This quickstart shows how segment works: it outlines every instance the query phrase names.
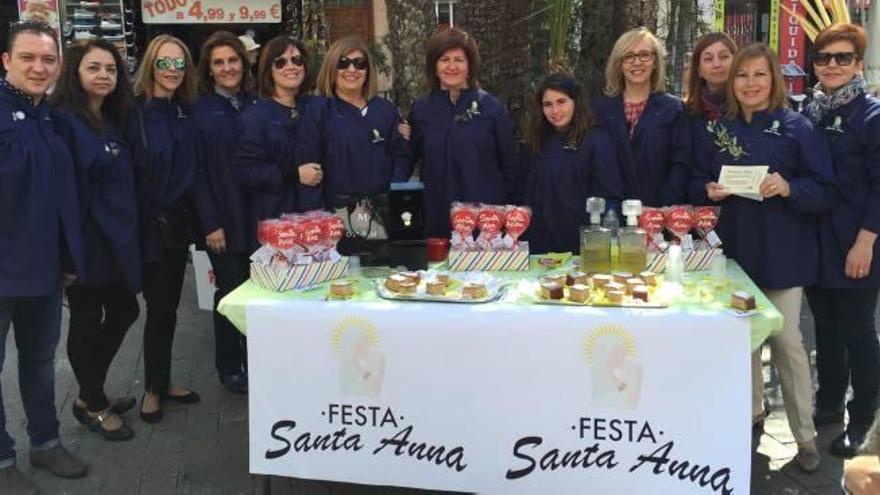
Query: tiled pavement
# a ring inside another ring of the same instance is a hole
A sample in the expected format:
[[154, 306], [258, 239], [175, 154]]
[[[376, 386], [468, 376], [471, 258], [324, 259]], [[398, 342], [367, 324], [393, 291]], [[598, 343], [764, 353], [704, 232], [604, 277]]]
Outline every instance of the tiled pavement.
[[[113, 443], [105, 441], [76, 423], [69, 410], [78, 389], [66, 356], [66, 311], [61, 345], [58, 350], [56, 392], [63, 443], [91, 464], [90, 474], [82, 480], [59, 480], [42, 471], [33, 471], [28, 464], [24, 416], [18, 391], [16, 354], [11, 334], [2, 380], [9, 429], [19, 445], [18, 465], [45, 494], [123, 494], [127, 495], [202, 494], [208, 495], [253, 493], [259, 487], [248, 474], [247, 449], [247, 401], [245, 397], [231, 394], [219, 385], [213, 366], [213, 336], [210, 314], [197, 309], [193, 281], [189, 270], [179, 316], [172, 371], [173, 382], [197, 390], [202, 396], [201, 403], [191, 406], [166, 404], [164, 421], [154, 426], [141, 421], [134, 410], [126, 416], [137, 436], [131, 442]], [[771, 403], [773, 410], [753, 458], [752, 494], [839, 494], [842, 460], [824, 454], [820, 471], [812, 475], [802, 475], [792, 461], [796, 448], [779, 403], [777, 387], [771, 375]], [[131, 330], [109, 373], [108, 390], [111, 397], [132, 396], [139, 398], [142, 392], [143, 364], [141, 354], [142, 316]], [[276, 479], [271, 482], [271, 494], [412, 494], [416, 491], [378, 487], [371, 489], [356, 486]], [[805, 307], [802, 324], [808, 344], [812, 348], [812, 321]], [[840, 427], [819, 430], [821, 447], [825, 449]]]

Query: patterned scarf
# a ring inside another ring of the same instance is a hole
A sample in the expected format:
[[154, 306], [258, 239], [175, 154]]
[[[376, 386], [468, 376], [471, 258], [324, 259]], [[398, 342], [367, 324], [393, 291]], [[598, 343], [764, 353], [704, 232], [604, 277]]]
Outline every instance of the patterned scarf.
[[34, 98], [14, 86], [10, 83], [4, 78], [0, 76], [0, 86], [8, 89], [12, 91], [16, 94], [23, 98], [33, 107], [34, 102]]
[[709, 120], [718, 120], [723, 112], [726, 101], [726, 91], [721, 91], [717, 93], [712, 92], [704, 85], [703, 90], [700, 94], [701, 99], [700, 103], [700, 107]]
[[237, 95], [231, 93], [218, 86], [215, 86], [215, 93], [226, 99], [236, 112], [241, 112], [244, 106], [242, 102]]
[[813, 98], [806, 108], [807, 115], [813, 123], [817, 124], [830, 112], [838, 108], [847, 104], [857, 97], [866, 93], [867, 85], [862, 75], [858, 74], [851, 79], [851, 80], [831, 94], [826, 94], [825, 88], [819, 83], [814, 87]]

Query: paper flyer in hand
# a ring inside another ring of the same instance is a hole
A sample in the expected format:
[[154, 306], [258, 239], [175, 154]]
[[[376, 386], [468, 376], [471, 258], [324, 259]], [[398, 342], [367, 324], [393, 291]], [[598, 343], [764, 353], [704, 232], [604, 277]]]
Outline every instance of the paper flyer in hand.
[[769, 166], [763, 165], [753, 165], [743, 166], [723, 165], [721, 171], [718, 182], [726, 192], [753, 200], [762, 201], [763, 199], [759, 191], [761, 183], [768, 173]]

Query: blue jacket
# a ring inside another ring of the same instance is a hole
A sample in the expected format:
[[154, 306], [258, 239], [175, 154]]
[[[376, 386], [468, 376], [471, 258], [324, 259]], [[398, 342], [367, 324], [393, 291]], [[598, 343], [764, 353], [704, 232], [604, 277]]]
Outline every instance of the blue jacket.
[[591, 196], [602, 197], [613, 202], [619, 202], [623, 190], [620, 170], [613, 144], [604, 130], [596, 128], [588, 133], [574, 150], [564, 140], [564, 136], [556, 133], [546, 139], [539, 152], [530, 156], [526, 187], [526, 202], [532, 209], [532, 220], [527, 232], [531, 253], [559, 252], [580, 252], [579, 229], [588, 222], [586, 210], [586, 199]]
[[691, 142], [690, 129], [683, 104], [679, 98], [665, 93], [653, 93], [649, 98], [642, 116], [636, 125], [632, 140], [629, 136], [622, 97], [600, 96], [594, 99], [594, 109], [601, 126], [608, 131], [615, 145], [624, 175], [624, 194], [627, 199], [639, 199], [647, 206], [664, 206], [686, 202], [691, 169]]
[[[160, 261], [163, 256], [163, 246], [154, 222], [158, 215], [174, 207], [191, 201], [192, 189], [195, 178], [199, 154], [196, 127], [188, 107], [165, 98], [153, 98], [146, 101], [138, 101], [133, 109], [126, 135], [132, 146], [135, 168], [137, 195], [140, 218], [141, 245], [143, 261], [147, 263]], [[142, 129], [147, 142], [145, 147], [141, 133]]]
[[[250, 253], [249, 234], [249, 220], [245, 200], [235, 166], [237, 147], [244, 130], [242, 110], [236, 110], [225, 97], [212, 92], [201, 97], [194, 108], [193, 115], [198, 134], [201, 153], [193, 193], [201, 228], [200, 243], [204, 243], [204, 236], [222, 228], [225, 235], [227, 253], [234, 254]], [[239, 98], [245, 109], [257, 101], [249, 94], [240, 94]]]
[[75, 168], [85, 241], [86, 274], [77, 280], [77, 284], [92, 285], [123, 285], [134, 294], [141, 290], [142, 269], [139, 243], [138, 216], [131, 149], [121, 132], [108, 122], [102, 132], [94, 130], [85, 119], [65, 109], [57, 108], [53, 114], [59, 134], [69, 147]]
[[239, 183], [243, 189], [249, 212], [247, 239], [249, 249], [255, 249], [258, 245], [256, 234], [257, 225], [260, 220], [279, 217], [283, 213], [300, 212], [324, 207], [321, 187], [307, 187], [298, 182], [286, 184], [282, 171], [285, 166], [297, 165], [301, 162], [295, 154], [295, 143], [298, 141], [304, 114], [319, 98], [312, 96], [299, 96], [297, 100], [295, 112], [272, 99], [260, 99], [243, 113], [243, 132], [236, 151], [236, 166]]
[[819, 231], [819, 243], [821, 254], [821, 268], [820, 285], [828, 288], [851, 289], [880, 287], [880, 242], [875, 242], [873, 259], [869, 276], [858, 280], [847, 278], [844, 273], [846, 257], [861, 228], [880, 234], [880, 100], [870, 96], [862, 96], [827, 114], [817, 127], [828, 138], [837, 185], [831, 210], [821, 215]]
[[0, 85], [0, 185], [0, 297], [22, 297], [43, 296], [59, 289], [62, 270], [84, 276], [85, 272], [84, 249], [74, 169], [68, 148], [56, 133], [48, 104], [44, 101], [35, 107], [24, 98], [5, 85]]
[[722, 241], [725, 254], [738, 262], [759, 287], [771, 290], [807, 286], [816, 282], [819, 274], [818, 225], [819, 215], [832, 205], [834, 180], [830, 154], [826, 142], [806, 117], [788, 109], [780, 109], [775, 111], [754, 113], [750, 124], [741, 119], [719, 121], [748, 155], [737, 159], [707, 139], [694, 172], [692, 190], [705, 189], [705, 184], [718, 179], [722, 165], [769, 165], [769, 175], [777, 171], [789, 182], [791, 191], [789, 198], [777, 196], [759, 201], [730, 195], [720, 203], [721, 211], [717, 231]]
[[407, 181], [412, 172], [409, 142], [400, 135], [397, 129], [400, 119], [397, 107], [381, 97], [373, 97], [367, 104], [365, 115], [357, 108], [337, 97], [320, 99], [308, 108], [295, 145], [296, 156], [300, 163], [320, 163], [324, 170], [323, 192], [326, 206], [333, 207], [336, 196], [361, 195], [371, 195], [387, 192], [391, 183]]
[[462, 91], [458, 103], [452, 104], [447, 91], [435, 90], [415, 101], [408, 118], [413, 130], [412, 135], [413, 155], [416, 160], [421, 160], [421, 177], [425, 185], [425, 211], [428, 237], [446, 237], [450, 235], [449, 211], [452, 201], [482, 202], [493, 204], [503, 204], [515, 201], [519, 187], [519, 163], [517, 159], [513, 126], [503, 105], [496, 97], [482, 90], [469, 89]]

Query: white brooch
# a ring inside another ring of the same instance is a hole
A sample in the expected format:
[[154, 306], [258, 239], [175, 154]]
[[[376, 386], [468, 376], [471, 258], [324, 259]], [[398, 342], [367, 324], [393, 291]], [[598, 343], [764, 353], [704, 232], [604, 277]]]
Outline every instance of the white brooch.
[[383, 137], [378, 129], [373, 129], [372, 132], [371, 144], [377, 144], [385, 141], [384, 137]]
[[12, 118], [14, 122], [22, 121], [25, 120], [26, 116], [24, 112], [19, 110], [12, 113]]
[[830, 126], [826, 126], [825, 129], [826, 130], [838, 133], [843, 134], [844, 132], [842, 128], [842, 119], [839, 115], [835, 117], [833, 122]]
[[456, 115], [454, 119], [456, 123], [457, 122], [467, 122], [481, 115], [479, 104], [477, 100], [473, 100], [470, 106], [464, 113]]
[[111, 141], [106, 143], [104, 147], [106, 153], [114, 157], [118, 156], [120, 152], [120, 146], [116, 143]]
[[177, 108], [177, 118], [180, 119], [186, 119], [187, 117], [182, 108], [179, 105], [175, 108]]
[[778, 120], [774, 120], [769, 128], [765, 129], [764, 132], [768, 134], [771, 134], [776, 136], [780, 136], [780, 123]]

